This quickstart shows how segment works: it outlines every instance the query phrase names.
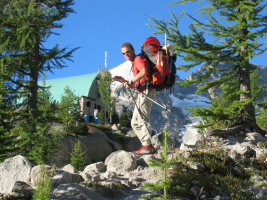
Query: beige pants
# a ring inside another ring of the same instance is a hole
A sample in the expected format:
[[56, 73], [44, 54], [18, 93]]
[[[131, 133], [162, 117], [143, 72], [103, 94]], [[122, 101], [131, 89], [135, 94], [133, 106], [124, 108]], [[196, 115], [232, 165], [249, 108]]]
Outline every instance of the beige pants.
[[[147, 98], [145, 94], [140, 93], [138, 96], [136, 103], [137, 104], [134, 109], [132, 118], [131, 123], [132, 128], [139, 139], [141, 141], [142, 145], [151, 145], [151, 138], [152, 130], [150, 122], [150, 114], [153, 102]], [[148, 97], [154, 100], [155, 100], [156, 96], [156, 90], [154, 89], [152, 90], [147, 90], [142, 92], [146, 94], [147, 94]], [[139, 112], [140, 110], [140, 112], [142, 116], [140, 116]]]

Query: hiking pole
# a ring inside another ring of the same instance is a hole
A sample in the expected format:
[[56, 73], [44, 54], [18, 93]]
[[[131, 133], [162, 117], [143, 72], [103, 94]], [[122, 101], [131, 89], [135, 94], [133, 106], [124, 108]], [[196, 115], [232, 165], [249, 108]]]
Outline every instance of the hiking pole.
[[165, 106], [160, 104], [154, 100], [147, 96], [149, 95], [145, 94], [147, 93], [136, 91], [146, 96], [147, 100], [148, 99], [157, 105], [163, 108], [167, 111], [170, 112], [169, 108], [168, 110], [168, 107]]
[[[139, 90], [133, 88], [129, 88], [129, 90], [133, 89], [134, 90], [138, 93], [140, 93], [146, 96], [146, 98], [147, 98], [154, 103], [159, 106], [163, 108], [167, 111], [170, 112], [170, 111], [167, 107], [160, 104], [154, 100], [147, 96], [148, 95], [142, 92], [137, 91]], [[119, 76], [116, 76], [112, 78], [113, 81], [117, 81], [122, 83], [126, 83], [129, 81], [126, 81], [123, 77]]]
[[143, 123], [146, 128], [146, 129], [151, 141], [152, 141], [152, 139], [149, 131], [146, 122], [145, 124], [145, 120], [143, 118], [142, 113], [139, 107], [138, 107], [133, 95], [133, 94], [130, 88], [129, 89], [130, 93], [133, 99], [135, 105], [141, 118]]

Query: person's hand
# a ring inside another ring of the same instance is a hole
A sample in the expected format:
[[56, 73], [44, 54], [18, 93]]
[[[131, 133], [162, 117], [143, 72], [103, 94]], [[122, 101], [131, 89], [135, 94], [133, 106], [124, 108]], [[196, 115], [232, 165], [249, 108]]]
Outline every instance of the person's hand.
[[134, 84], [131, 80], [130, 82], [125, 82], [124, 85], [127, 89], [132, 88], [134, 88]]

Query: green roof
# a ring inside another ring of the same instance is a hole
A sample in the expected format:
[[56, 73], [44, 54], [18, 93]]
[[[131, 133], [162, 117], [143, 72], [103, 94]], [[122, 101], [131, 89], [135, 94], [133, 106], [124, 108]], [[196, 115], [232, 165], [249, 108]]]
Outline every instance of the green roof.
[[[64, 93], [64, 88], [67, 86], [73, 91], [75, 95], [79, 96], [85, 96], [89, 97], [93, 99], [97, 99], [97, 82], [96, 77], [100, 74], [98, 73], [91, 73], [93, 74], [88, 74], [76, 76], [54, 79], [46, 80], [46, 86], [51, 86], [50, 91], [53, 97], [53, 99], [59, 102], [61, 101], [61, 97]], [[39, 81], [39, 85], [42, 86], [42, 81]]]

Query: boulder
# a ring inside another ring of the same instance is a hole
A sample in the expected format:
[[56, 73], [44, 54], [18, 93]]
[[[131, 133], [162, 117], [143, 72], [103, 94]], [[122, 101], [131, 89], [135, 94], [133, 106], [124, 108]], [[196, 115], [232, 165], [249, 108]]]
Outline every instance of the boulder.
[[104, 172], [106, 171], [106, 167], [104, 163], [102, 162], [96, 162], [98, 163], [94, 163], [87, 166], [86, 167], [83, 172], [88, 174], [92, 174], [97, 173]]
[[135, 169], [137, 165], [136, 166], [136, 161], [135, 157], [133, 153], [121, 150], [119, 151], [114, 152], [107, 157], [105, 161], [105, 165], [107, 165], [107, 171], [113, 171], [117, 173], [118, 174], [123, 174], [126, 172], [127, 172], [131, 171]]
[[74, 183], [71, 183], [67, 184], [62, 184], [55, 188], [52, 194], [51, 200], [106, 200], [106, 198], [105, 198], [99, 194], [87, 188], [80, 184]]
[[0, 164], [0, 193], [10, 193], [12, 190], [14, 186], [17, 181], [21, 181], [27, 183], [31, 182], [30, 181], [30, 174], [33, 167], [33, 164], [26, 158], [20, 155], [14, 157], [6, 159], [3, 163]]

